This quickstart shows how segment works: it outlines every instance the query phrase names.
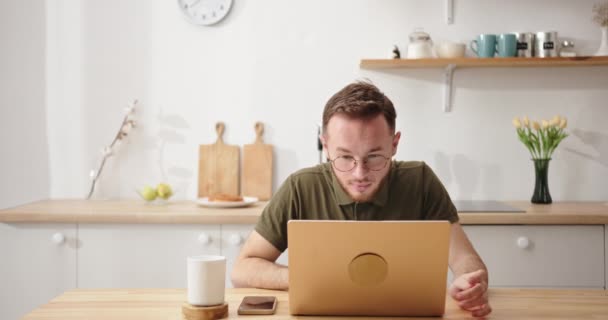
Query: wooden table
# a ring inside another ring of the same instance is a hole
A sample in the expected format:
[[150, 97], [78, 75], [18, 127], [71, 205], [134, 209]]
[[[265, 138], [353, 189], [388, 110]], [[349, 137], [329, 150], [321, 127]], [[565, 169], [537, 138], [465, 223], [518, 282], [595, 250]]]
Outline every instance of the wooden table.
[[[103, 320], [126, 319], [148, 319], [181, 320], [181, 306], [186, 298], [185, 289], [110, 289], [94, 290], [76, 289], [65, 293], [26, 315], [23, 320], [43, 319], [48, 320], [58, 319], [65, 320], [78, 319]], [[497, 319], [608, 319], [608, 293], [603, 290], [549, 290], [527, 289], [490, 289], [490, 300], [494, 310], [490, 318]], [[288, 292], [254, 289], [227, 289], [226, 298], [230, 308], [229, 319], [238, 319], [236, 310], [242, 298], [247, 295], [276, 295], [280, 301], [275, 316], [240, 316], [246, 319], [354, 319], [361, 320], [370, 318], [360, 317], [297, 317], [288, 315]], [[459, 309], [452, 299], [446, 297], [446, 312], [443, 319], [470, 319], [469, 313]], [[421, 318], [426, 320], [439, 318]], [[392, 319], [384, 317], [380, 319]]]

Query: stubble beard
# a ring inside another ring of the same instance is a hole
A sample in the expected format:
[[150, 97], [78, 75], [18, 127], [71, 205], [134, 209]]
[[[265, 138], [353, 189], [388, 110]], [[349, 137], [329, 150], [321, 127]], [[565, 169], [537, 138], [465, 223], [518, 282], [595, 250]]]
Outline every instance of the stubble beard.
[[[373, 199], [382, 184], [388, 178], [388, 170], [383, 177], [379, 181], [379, 183], [374, 183], [378, 180], [367, 178], [359, 180], [355, 179], [347, 179], [345, 182], [339, 179], [338, 181], [342, 188], [343, 188], [353, 201], [361, 203], [368, 202]], [[366, 190], [362, 193], [356, 192], [351, 189], [351, 185], [356, 184], [366, 184], [371, 183], [372, 185]]]

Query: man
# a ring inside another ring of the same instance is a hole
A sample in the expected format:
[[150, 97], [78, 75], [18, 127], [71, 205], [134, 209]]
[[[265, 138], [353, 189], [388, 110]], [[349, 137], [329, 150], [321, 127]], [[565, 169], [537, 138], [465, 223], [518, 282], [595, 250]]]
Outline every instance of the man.
[[449, 265], [456, 277], [447, 292], [456, 300], [461, 308], [471, 311], [473, 316], [480, 317], [492, 312], [487, 298], [488, 276], [486, 267], [472, 246], [458, 221], [456, 210], [446, 190], [430, 168], [422, 162], [390, 161], [396, 152], [401, 133], [395, 131], [396, 112], [391, 101], [371, 83], [357, 82], [347, 86], [334, 95], [326, 104], [323, 115], [323, 133], [321, 138], [329, 163], [301, 170], [291, 175], [283, 184], [265, 208], [254, 230], [244, 245], [234, 266], [232, 277], [235, 287], [252, 287], [288, 290], [288, 267], [274, 263], [280, 254], [287, 248], [287, 222], [291, 219], [378, 220], [450, 220], [451, 231]]

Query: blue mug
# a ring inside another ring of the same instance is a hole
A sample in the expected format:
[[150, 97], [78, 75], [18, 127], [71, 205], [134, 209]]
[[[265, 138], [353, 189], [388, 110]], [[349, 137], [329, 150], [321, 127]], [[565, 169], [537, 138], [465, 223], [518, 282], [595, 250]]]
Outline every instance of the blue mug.
[[497, 36], [493, 34], [481, 34], [475, 39], [471, 41], [470, 46], [471, 50], [479, 57], [487, 58], [494, 57], [496, 50]]
[[497, 39], [497, 55], [500, 57], [515, 57], [517, 54], [517, 38], [515, 34], [500, 34]]

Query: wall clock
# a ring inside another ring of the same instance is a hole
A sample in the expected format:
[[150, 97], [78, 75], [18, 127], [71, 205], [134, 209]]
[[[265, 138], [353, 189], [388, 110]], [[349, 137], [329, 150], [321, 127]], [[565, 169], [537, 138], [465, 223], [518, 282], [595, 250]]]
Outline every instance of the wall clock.
[[177, 0], [179, 6], [181, 10], [186, 16], [190, 22], [199, 25], [212, 25], [219, 22], [227, 16], [231, 8], [233, 0]]

